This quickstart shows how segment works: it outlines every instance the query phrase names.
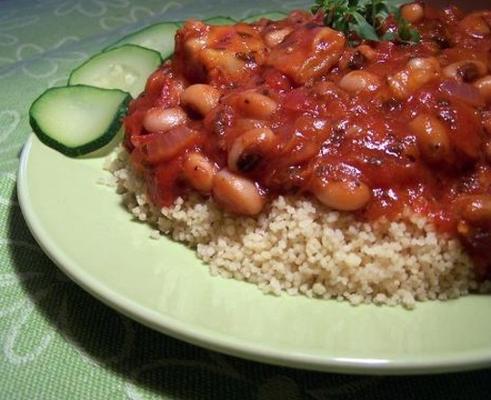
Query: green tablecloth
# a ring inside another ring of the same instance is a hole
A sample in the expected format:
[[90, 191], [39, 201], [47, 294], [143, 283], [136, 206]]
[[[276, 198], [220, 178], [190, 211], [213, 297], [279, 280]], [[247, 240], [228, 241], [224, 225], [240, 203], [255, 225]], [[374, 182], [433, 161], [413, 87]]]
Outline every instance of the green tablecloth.
[[64, 84], [69, 71], [87, 57], [126, 33], [154, 21], [183, 19], [187, 16], [204, 17], [220, 14], [239, 18], [269, 10], [287, 10], [310, 3], [292, 0], [252, 1], [169, 1], [144, 0], [136, 2], [128, 0], [11, 0], [0, 2], [0, 399], [7, 399], [314, 399], [434, 399], [478, 399], [491, 397], [491, 370], [468, 373], [427, 377], [364, 377], [316, 373], [269, 366], [245, 361], [203, 350], [147, 329], [102, 305], [64, 277], [42, 252], [29, 233], [18, 206], [15, 188], [19, 152], [30, 130], [26, 111], [33, 99], [47, 87]]

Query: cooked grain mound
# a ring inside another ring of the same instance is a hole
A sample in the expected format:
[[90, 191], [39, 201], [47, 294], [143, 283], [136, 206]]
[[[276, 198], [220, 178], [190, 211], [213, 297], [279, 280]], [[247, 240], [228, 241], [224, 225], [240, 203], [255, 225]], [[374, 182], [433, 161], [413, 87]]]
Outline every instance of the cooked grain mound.
[[211, 199], [204, 200], [196, 195], [186, 200], [178, 199], [172, 207], [160, 210], [149, 204], [142, 180], [132, 172], [124, 150], [118, 150], [114, 159], [109, 161], [107, 167], [114, 176], [111, 183], [116, 184], [118, 193], [122, 194], [124, 203], [137, 219], [148, 222], [156, 228], [156, 236], [161, 232], [196, 249], [198, 257], [208, 263], [212, 274], [252, 282], [265, 292], [279, 294], [283, 291], [293, 295], [302, 294], [312, 297], [346, 299], [353, 303], [401, 304], [409, 308], [414, 307], [416, 301], [456, 298], [478, 288], [470, 261], [463, 251], [458, 241], [435, 233], [433, 227], [422, 217], [408, 214], [403, 219], [393, 222], [380, 220], [372, 224], [357, 221], [351, 215], [328, 210], [323, 206], [303, 198], [279, 196], [256, 219], [231, 215], [218, 208]]

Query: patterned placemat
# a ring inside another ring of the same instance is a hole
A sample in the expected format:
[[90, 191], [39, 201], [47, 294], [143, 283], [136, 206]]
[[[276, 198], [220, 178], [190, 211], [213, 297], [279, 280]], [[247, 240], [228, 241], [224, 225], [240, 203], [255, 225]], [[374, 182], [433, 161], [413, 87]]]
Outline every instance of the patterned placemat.
[[29, 232], [19, 209], [15, 188], [19, 152], [30, 130], [28, 123], [27, 108], [34, 98], [48, 87], [64, 84], [69, 71], [87, 57], [126, 33], [153, 22], [163, 20], [180, 20], [186, 16], [207, 17], [219, 14], [240, 18], [270, 10], [287, 10], [308, 5], [306, 1], [220, 1], [90, 0], [84, 1], [44, 0], [0, 0], [0, 399], [226, 399], [296, 400], [365, 399], [482, 399], [491, 397], [491, 370], [448, 375], [412, 377], [368, 377], [317, 373], [265, 365], [241, 360], [201, 349], [152, 331], [122, 316], [95, 300], [61, 274], [38, 247]]

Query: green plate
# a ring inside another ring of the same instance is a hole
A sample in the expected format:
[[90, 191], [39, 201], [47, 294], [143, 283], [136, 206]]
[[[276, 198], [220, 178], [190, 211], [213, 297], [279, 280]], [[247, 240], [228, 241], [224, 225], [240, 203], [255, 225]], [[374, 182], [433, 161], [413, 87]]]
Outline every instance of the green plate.
[[97, 184], [97, 180], [107, 172], [102, 171], [103, 158], [70, 159], [45, 146], [32, 135], [23, 150], [18, 183], [19, 199], [25, 218], [38, 243], [57, 265], [78, 284], [108, 305], [154, 329], [194, 344], [237, 356], [270, 363], [295, 367], [336, 372], [393, 374], [438, 372], [476, 368], [491, 365], [491, 296], [470, 296], [453, 301], [420, 303], [412, 312], [399, 307], [354, 306], [334, 301], [316, 300], [300, 297], [264, 295], [252, 284], [210, 276], [205, 266], [184, 246], [166, 239], [154, 240], [149, 238], [151, 231], [146, 225], [133, 221], [112, 189]]

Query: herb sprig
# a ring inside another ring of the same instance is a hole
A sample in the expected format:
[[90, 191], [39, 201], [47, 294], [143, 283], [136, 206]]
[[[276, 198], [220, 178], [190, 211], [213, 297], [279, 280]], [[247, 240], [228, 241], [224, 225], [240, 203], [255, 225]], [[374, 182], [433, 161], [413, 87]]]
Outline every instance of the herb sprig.
[[[345, 33], [354, 32], [359, 38], [373, 41], [388, 40], [392, 40], [404, 43], [416, 43], [420, 41], [420, 36], [417, 30], [415, 30], [409, 22], [402, 18], [400, 11], [400, 7], [405, 4], [410, 2], [410, 0], [316, 0], [314, 5], [311, 10], [314, 14], [321, 10], [324, 12], [324, 24]], [[393, 31], [381, 32], [382, 24], [390, 16], [392, 16], [397, 25], [397, 31]]]

